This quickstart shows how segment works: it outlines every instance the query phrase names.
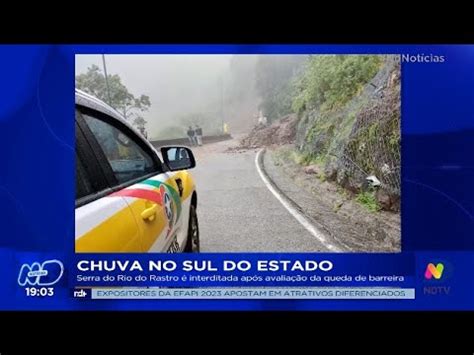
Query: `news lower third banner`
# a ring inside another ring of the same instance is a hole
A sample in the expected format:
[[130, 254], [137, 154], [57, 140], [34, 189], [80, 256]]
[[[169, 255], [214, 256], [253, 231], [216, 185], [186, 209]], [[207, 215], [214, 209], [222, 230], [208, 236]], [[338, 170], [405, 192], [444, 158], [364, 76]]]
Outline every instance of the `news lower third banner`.
[[74, 291], [75, 298], [108, 299], [207, 299], [386, 299], [415, 299], [415, 289], [401, 288], [376, 288], [372, 287], [356, 288], [342, 288], [338, 287], [326, 288], [320, 288], [314, 287], [312, 288], [203, 288], [191, 289], [187, 288], [171, 289], [137, 288], [128, 288], [124, 289], [110, 288], [98, 288], [90, 290], [83, 289]]
[[[75, 288], [100, 287], [145, 287], [188, 288], [237, 288], [269, 287], [276, 288], [285, 287], [323, 287], [413, 288], [415, 269], [414, 255], [408, 254], [317, 254], [232, 253], [233, 254], [138, 254], [120, 255], [76, 254], [74, 267], [69, 274], [69, 284]], [[404, 297], [411, 297], [412, 293], [407, 292]], [[334, 298], [343, 293], [337, 295], [334, 290]]]

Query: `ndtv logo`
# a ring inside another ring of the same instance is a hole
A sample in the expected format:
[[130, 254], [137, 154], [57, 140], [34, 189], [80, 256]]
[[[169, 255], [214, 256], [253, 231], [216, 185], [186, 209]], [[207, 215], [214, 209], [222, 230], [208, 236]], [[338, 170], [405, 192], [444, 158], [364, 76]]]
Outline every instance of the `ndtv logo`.
[[[443, 285], [437, 282], [443, 280], [443, 283], [448, 276], [451, 271], [452, 267], [449, 266], [449, 264], [436, 262], [436, 263], [431, 262], [427, 264], [424, 274], [424, 278], [429, 284], [431, 281], [431, 285], [425, 285], [423, 288], [423, 294], [427, 296], [448, 296], [451, 292], [451, 286]], [[433, 281], [437, 284], [432, 283]]]
[[431, 263], [430, 262], [427, 266], [424, 276], [425, 276], [425, 279], [430, 280], [433, 278], [437, 280], [441, 279], [443, 274], [444, 268], [444, 264], [440, 263], [438, 263], [435, 267], [435, 264]]

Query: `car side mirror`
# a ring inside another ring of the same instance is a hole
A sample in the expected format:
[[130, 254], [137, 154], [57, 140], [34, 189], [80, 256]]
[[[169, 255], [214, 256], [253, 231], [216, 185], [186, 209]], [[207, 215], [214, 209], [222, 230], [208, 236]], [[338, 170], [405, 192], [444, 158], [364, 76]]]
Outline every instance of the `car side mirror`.
[[160, 148], [163, 159], [165, 163], [168, 167], [170, 171], [174, 171], [181, 170], [190, 169], [196, 166], [195, 160], [194, 156], [192, 152], [188, 147], [180, 146], [168, 146]]

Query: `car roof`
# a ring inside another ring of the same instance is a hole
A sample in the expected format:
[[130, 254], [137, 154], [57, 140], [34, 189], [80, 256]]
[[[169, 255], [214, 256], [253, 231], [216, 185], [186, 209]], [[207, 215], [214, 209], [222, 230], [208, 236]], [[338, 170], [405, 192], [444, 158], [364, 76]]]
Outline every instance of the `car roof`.
[[116, 110], [104, 102], [93, 96], [82, 91], [78, 89], [75, 89], [75, 104], [81, 106], [82, 106], [98, 111], [118, 120], [122, 123], [128, 127], [153, 150], [157, 152], [155, 148], [148, 140], [144, 138], [138, 130], [125, 120], [123, 116]]
[[128, 124], [120, 113], [116, 110], [104, 102], [95, 97], [80, 90], [75, 89], [75, 101], [76, 105], [79, 105], [87, 107], [103, 113], [113, 117], [114, 118], [119, 120], [124, 123]]

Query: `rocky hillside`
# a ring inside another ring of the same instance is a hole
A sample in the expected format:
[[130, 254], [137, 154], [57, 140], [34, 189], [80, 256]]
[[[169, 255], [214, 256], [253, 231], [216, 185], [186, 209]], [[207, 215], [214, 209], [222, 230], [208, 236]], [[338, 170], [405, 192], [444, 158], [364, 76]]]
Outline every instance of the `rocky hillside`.
[[[242, 147], [249, 148], [279, 144], [294, 143], [299, 164], [316, 166], [323, 174], [324, 180], [332, 181], [357, 195], [374, 203], [374, 208], [398, 212], [400, 207], [400, 63], [397, 56], [382, 56], [320, 56], [309, 62], [306, 72], [299, 79], [299, 86], [292, 95], [295, 114], [288, 115], [268, 126], [257, 126], [242, 142]], [[367, 182], [368, 176], [375, 182], [376, 188]]]
[[395, 56], [384, 56], [383, 61], [376, 75], [364, 86], [362, 90], [343, 106], [339, 109], [323, 111], [319, 108], [305, 111], [301, 114], [296, 133], [296, 147], [305, 157], [305, 161], [313, 161], [324, 166], [325, 179], [338, 182], [338, 184], [355, 193], [359, 193], [368, 189], [366, 178], [374, 175], [381, 183], [373, 192], [380, 208], [387, 210], [398, 211], [400, 207], [400, 64]]

